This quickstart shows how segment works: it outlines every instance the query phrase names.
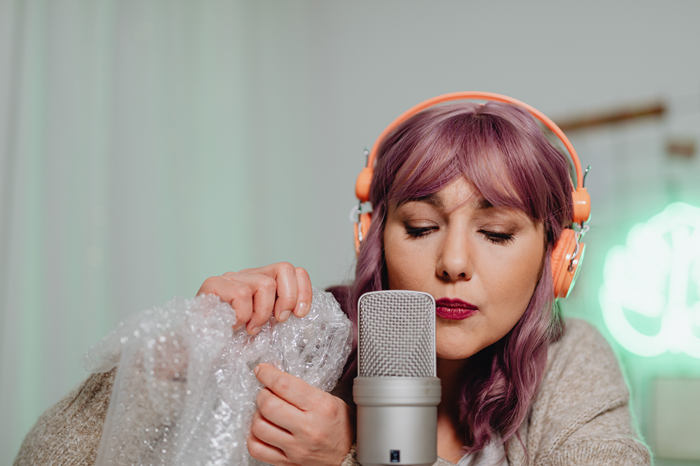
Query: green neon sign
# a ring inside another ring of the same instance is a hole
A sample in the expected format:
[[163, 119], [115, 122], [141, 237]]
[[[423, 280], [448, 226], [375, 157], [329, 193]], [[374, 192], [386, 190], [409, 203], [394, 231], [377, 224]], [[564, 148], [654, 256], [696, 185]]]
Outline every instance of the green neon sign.
[[700, 329], [700, 208], [683, 203], [674, 203], [646, 222], [635, 225], [629, 232], [624, 246], [615, 246], [607, 254], [604, 265], [603, 282], [599, 294], [599, 298], [605, 323], [614, 338], [627, 350], [642, 356], [656, 356], [667, 352], [683, 353], [695, 358], [700, 358], [700, 338], [693, 332], [693, 328]]

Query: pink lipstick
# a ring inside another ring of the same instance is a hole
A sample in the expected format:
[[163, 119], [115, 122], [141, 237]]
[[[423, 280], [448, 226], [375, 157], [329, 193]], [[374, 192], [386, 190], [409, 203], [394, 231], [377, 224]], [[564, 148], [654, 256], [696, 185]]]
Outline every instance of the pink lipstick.
[[456, 298], [441, 298], [436, 301], [436, 312], [437, 316], [445, 319], [456, 320], [462, 320], [469, 317], [478, 311], [478, 307]]

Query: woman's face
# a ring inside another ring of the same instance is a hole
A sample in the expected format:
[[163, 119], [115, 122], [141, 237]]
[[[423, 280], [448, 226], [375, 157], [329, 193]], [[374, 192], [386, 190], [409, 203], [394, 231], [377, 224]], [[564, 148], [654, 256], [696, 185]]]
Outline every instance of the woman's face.
[[433, 295], [437, 305], [436, 332], [437, 357], [444, 359], [463, 359], [471, 356], [505, 336], [516, 324], [523, 314], [535, 289], [543, 262], [545, 246], [543, 224], [534, 222], [520, 210], [491, 206], [471, 183], [460, 176], [434, 195], [389, 207], [384, 236], [384, 250], [390, 288], [423, 291]]

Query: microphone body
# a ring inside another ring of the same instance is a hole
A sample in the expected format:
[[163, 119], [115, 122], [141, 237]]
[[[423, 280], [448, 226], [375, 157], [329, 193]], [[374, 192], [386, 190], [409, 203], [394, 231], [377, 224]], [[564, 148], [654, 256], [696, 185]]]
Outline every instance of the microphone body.
[[435, 301], [428, 293], [392, 290], [367, 293], [361, 296], [358, 305], [359, 320], [358, 361], [358, 377], [354, 380], [353, 398], [357, 406], [357, 460], [364, 465], [432, 465], [437, 459], [437, 407], [440, 401], [441, 390], [440, 381], [435, 375]]

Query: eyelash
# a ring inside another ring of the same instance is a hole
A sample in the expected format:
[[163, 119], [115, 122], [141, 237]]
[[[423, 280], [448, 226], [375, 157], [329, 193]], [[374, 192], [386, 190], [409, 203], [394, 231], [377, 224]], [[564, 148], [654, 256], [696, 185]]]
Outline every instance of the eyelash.
[[484, 230], [479, 230], [480, 233], [484, 235], [487, 240], [495, 244], [503, 245], [513, 241], [514, 235], [510, 233], [506, 233], [496, 232]]
[[[490, 243], [504, 245], [514, 240], [514, 234], [497, 232], [485, 230], [478, 230]], [[412, 238], [420, 238], [426, 236], [439, 228], [435, 226], [427, 227], [412, 227], [405, 224], [405, 229], [408, 236]]]
[[425, 236], [434, 230], [437, 230], [437, 227], [432, 226], [430, 227], [412, 227], [405, 224], [405, 229], [408, 236], [412, 238], [419, 238]]

